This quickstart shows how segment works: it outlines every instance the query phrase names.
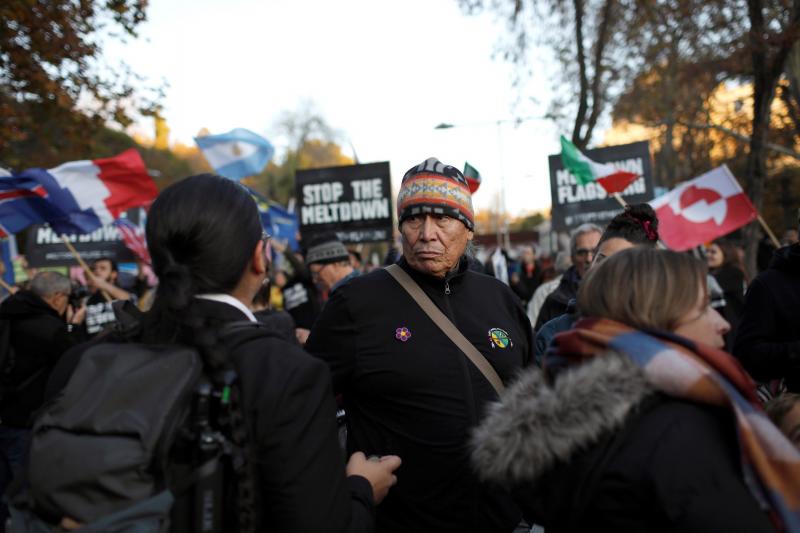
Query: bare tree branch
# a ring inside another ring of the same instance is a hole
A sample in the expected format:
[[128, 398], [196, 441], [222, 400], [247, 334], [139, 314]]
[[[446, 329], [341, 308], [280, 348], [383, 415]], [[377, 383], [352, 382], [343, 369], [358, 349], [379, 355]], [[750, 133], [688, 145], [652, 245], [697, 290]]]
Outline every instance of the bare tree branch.
[[[690, 129], [709, 130], [716, 130], [744, 143], [750, 143], [752, 139], [748, 136], [735, 131], [720, 125], [707, 123], [707, 124], [677, 120], [674, 123], [678, 124]], [[795, 151], [790, 148], [772, 143], [768, 142], [763, 145], [768, 149], [774, 152], [789, 156], [800, 161], [800, 152]], [[667, 121], [660, 121], [654, 124], [640, 124], [644, 126], [656, 126], [669, 125]]]
[[572, 137], [572, 142], [580, 149], [586, 148], [581, 136], [581, 127], [585, 121], [588, 108], [588, 95], [589, 87], [586, 69], [586, 59], [585, 55], [583, 33], [584, 11], [584, 5], [583, 0], [573, 0], [575, 19], [575, 32], [577, 51], [577, 58], [579, 69], [579, 82], [580, 86], [579, 97], [579, 104], [574, 125]]

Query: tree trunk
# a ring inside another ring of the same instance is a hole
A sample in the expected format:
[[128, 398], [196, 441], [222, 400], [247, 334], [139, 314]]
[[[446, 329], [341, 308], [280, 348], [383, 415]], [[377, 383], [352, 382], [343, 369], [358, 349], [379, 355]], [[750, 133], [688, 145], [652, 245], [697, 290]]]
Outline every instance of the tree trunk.
[[[759, 214], [763, 204], [763, 194], [766, 176], [766, 150], [767, 138], [770, 128], [771, 106], [775, 96], [777, 83], [784, 70], [789, 53], [798, 39], [797, 31], [800, 26], [800, 0], [794, 0], [789, 22], [780, 35], [767, 35], [768, 30], [764, 22], [762, 0], [748, 0], [748, 13], [751, 25], [749, 36], [753, 73], [753, 96], [754, 100], [752, 133], [747, 161], [744, 188]], [[756, 273], [756, 260], [760, 231], [758, 224], [752, 223], [745, 230], [746, 266], [751, 277]], [[775, 49], [775, 53], [770, 53], [770, 47]]]

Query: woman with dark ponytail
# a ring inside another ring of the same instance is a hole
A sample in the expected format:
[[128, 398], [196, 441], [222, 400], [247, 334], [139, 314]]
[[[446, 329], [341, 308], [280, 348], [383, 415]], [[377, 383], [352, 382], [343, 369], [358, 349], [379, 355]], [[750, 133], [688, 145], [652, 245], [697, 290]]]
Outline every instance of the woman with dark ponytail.
[[225, 531], [324, 532], [366, 532], [374, 530], [374, 505], [381, 501], [396, 481], [393, 471], [401, 464], [397, 456], [367, 459], [361, 452], [353, 454], [345, 467], [338, 441], [335, 416], [336, 410], [327, 366], [276, 335], [252, 335], [253, 328], [247, 327], [245, 341], [236, 343], [236, 334], [228, 335], [232, 323], [257, 322], [248, 306], [267, 278], [269, 263], [266, 247], [268, 236], [264, 234], [257, 208], [249, 193], [235, 182], [211, 174], [190, 177], [165, 189], [153, 203], [147, 219], [146, 236], [159, 284], [152, 309], [144, 315], [137, 340], [147, 345], [187, 345], [197, 348], [208, 376], [230, 368], [238, 377], [232, 388], [229, 425], [236, 445], [246, 450], [237, 468], [236, 487], [225, 489], [234, 493], [238, 506], [238, 525]]

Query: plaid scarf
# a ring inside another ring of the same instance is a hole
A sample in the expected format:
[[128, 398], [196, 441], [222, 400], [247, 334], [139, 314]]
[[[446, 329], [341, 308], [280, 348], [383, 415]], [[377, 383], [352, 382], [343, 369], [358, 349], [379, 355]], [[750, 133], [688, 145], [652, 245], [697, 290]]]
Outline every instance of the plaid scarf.
[[657, 390], [669, 396], [702, 404], [727, 407], [734, 413], [744, 482], [761, 506], [766, 511], [779, 531], [800, 532], [800, 453], [768, 419], [758, 401], [753, 381], [734, 358], [724, 352], [669, 333], [637, 330], [607, 319], [583, 319], [578, 322], [573, 330], [557, 335], [552, 348], [546, 355], [544, 366], [551, 374], [563, 368], [578, 364], [610, 350], [626, 355], [641, 368], [647, 381]]

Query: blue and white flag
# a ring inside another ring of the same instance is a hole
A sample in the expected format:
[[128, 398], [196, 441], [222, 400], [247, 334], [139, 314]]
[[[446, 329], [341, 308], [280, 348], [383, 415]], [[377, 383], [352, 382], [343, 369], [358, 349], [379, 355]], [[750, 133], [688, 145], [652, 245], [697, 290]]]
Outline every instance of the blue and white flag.
[[248, 187], [246, 187], [255, 201], [262, 221], [262, 225], [265, 231], [275, 238], [285, 242], [290, 250], [299, 251], [299, 244], [297, 239], [297, 235], [299, 231], [299, 223], [297, 215], [289, 211], [278, 204], [269, 200], [259, 193]]
[[227, 133], [216, 135], [210, 135], [194, 138], [209, 163], [219, 175], [236, 180], [260, 173], [274, 154], [274, 147], [264, 138], [246, 129], [236, 128]]

